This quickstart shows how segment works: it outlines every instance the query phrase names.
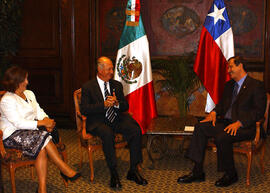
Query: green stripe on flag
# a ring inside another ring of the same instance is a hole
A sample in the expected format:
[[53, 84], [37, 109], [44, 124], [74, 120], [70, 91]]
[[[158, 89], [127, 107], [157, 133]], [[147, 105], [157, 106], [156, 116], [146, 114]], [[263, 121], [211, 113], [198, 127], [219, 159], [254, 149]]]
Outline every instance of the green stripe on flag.
[[[139, 24], [138, 26], [129, 26], [125, 25], [120, 39], [119, 48], [120, 49], [124, 47], [134, 41], [140, 38], [145, 35], [145, 32], [142, 20], [140, 15]], [[128, 21], [128, 18], [127, 19]]]

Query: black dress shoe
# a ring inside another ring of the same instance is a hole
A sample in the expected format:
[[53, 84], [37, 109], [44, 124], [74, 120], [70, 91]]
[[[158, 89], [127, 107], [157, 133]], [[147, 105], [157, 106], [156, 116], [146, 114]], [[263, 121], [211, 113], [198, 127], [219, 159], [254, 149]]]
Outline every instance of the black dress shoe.
[[122, 187], [122, 186], [120, 182], [118, 174], [116, 170], [115, 170], [111, 172], [111, 176], [110, 187], [113, 189], [121, 189]]
[[187, 183], [196, 182], [200, 182], [205, 181], [205, 173], [196, 174], [193, 172], [189, 173], [191, 174], [185, 175], [183, 176], [178, 178], [177, 182], [180, 183]]
[[148, 184], [147, 180], [143, 178], [140, 174], [137, 169], [133, 170], [129, 170], [127, 175], [127, 179], [135, 182], [139, 185], [143, 185], [144, 186]]
[[215, 182], [215, 186], [220, 187], [225, 187], [229, 186], [234, 183], [238, 181], [238, 177], [236, 172], [234, 175], [229, 175], [226, 173], [225, 173], [222, 178], [221, 178], [217, 181]]
[[77, 179], [81, 177], [81, 174], [80, 173], [76, 173], [74, 176], [70, 177], [67, 176], [61, 172], [60, 173], [61, 177], [62, 176], [64, 183], [66, 187], [68, 186], [68, 182], [71, 181], [72, 182], [77, 180]]

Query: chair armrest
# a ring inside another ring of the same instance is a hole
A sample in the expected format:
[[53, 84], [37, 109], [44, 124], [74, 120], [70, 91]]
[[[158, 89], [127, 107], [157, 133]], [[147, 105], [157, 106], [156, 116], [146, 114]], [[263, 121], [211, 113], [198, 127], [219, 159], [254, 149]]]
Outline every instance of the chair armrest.
[[256, 133], [254, 141], [253, 140], [254, 145], [257, 145], [259, 143], [260, 139], [260, 126], [263, 121], [264, 120], [259, 120], [261, 121], [257, 121], [256, 124]]
[[81, 114], [80, 111], [76, 111], [76, 113], [79, 119], [81, 120], [82, 124], [80, 130], [78, 130], [79, 135], [81, 135], [82, 139], [88, 140], [89, 139], [93, 138], [93, 137], [92, 135], [87, 133], [86, 130], [86, 123], [87, 117]]
[[0, 151], [2, 158], [5, 158], [6, 154], [6, 153], [3, 143], [3, 139], [2, 141], [3, 137], [2, 139], [3, 135], [3, 133], [1, 129], [0, 131]]

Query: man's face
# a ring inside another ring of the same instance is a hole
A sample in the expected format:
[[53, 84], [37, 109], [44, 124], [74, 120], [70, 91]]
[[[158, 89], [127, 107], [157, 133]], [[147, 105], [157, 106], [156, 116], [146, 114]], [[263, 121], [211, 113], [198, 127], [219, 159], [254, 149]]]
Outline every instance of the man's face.
[[98, 70], [98, 74], [101, 79], [106, 82], [113, 78], [114, 72], [114, 68], [112, 62], [109, 60], [105, 60], [101, 62], [101, 65], [99, 65]]
[[241, 63], [237, 66], [234, 61], [236, 59], [232, 58], [234, 59], [230, 59], [228, 63], [228, 72], [231, 78], [237, 81], [239, 80], [237, 79], [239, 79], [241, 75], [242, 65]]

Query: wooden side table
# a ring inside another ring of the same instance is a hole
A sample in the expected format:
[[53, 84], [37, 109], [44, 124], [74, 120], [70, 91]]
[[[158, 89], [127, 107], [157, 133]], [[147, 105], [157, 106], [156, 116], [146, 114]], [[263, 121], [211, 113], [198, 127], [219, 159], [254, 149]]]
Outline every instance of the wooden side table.
[[198, 122], [196, 117], [192, 116], [182, 117], [173, 117], [170, 116], [166, 117], [158, 117], [152, 120], [152, 121], [146, 133], [147, 135], [147, 150], [149, 158], [150, 159], [152, 163], [151, 168], [154, 168], [155, 160], [159, 160], [163, 158], [165, 156], [168, 149], [167, 138], [169, 136], [173, 136], [177, 138], [182, 138], [188, 136], [192, 136], [193, 132], [184, 131], [186, 125], [187, 126], [193, 126]]

